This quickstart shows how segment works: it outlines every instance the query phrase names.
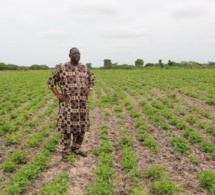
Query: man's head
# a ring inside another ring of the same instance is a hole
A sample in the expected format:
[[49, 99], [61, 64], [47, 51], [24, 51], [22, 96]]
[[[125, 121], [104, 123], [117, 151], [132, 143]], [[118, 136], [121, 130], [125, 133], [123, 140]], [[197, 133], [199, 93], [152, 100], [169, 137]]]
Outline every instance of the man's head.
[[78, 64], [78, 63], [80, 59], [80, 53], [78, 49], [79, 48], [74, 47], [72, 48], [71, 48], [69, 52], [69, 56], [71, 60], [72, 63], [74, 64]]

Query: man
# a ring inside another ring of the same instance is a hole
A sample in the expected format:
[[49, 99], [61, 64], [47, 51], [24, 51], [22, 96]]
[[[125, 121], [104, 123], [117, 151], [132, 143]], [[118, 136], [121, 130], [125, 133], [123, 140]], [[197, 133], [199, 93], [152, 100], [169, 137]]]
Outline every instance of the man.
[[[85, 132], [89, 130], [90, 125], [89, 118], [89, 113], [87, 101], [87, 98], [94, 85], [94, 76], [88, 68], [84, 64], [79, 63], [80, 57], [80, 51], [76, 48], [72, 48], [69, 53], [70, 61], [62, 65], [58, 66], [49, 78], [47, 83], [49, 88], [51, 89], [53, 93], [59, 100], [59, 111], [58, 115], [57, 128], [62, 134], [61, 143], [63, 146], [62, 156], [63, 160], [67, 160], [68, 152], [73, 152], [79, 154], [84, 157], [87, 157], [86, 153], [80, 150], [81, 145], [83, 141]], [[72, 145], [70, 147], [71, 141], [71, 135], [73, 135]], [[60, 94], [56, 86], [58, 85], [60, 88]]]

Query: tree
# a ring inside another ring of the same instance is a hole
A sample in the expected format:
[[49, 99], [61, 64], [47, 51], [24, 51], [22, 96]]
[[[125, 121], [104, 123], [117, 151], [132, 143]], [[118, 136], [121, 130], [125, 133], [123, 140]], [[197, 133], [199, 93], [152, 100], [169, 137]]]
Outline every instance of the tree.
[[104, 68], [105, 68], [109, 69], [112, 68], [112, 63], [110, 59], [104, 59]]
[[7, 65], [4, 63], [0, 62], [0, 70], [7, 70]]
[[138, 67], [143, 67], [144, 63], [145, 62], [141, 59], [137, 59], [135, 62], [135, 66]]
[[90, 70], [92, 67], [92, 63], [86, 63], [86, 65]]
[[144, 66], [147, 67], [152, 67], [156, 65], [153, 63], [148, 63]]
[[49, 67], [45, 65], [39, 65], [35, 64], [33, 65], [32, 65], [28, 68], [31, 70], [45, 70], [49, 69]]

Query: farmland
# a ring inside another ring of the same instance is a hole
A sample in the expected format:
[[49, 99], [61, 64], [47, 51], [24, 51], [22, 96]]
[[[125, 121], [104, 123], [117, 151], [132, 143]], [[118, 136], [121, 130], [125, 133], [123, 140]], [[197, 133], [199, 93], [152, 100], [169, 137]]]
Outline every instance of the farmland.
[[100, 194], [104, 195], [119, 194], [125, 195], [174, 194], [196, 194], [200, 195], [215, 194], [215, 69], [142, 69], [140, 70], [93, 70], [96, 77], [96, 85], [89, 97], [91, 128], [86, 134], [83, 149], [88, 152], [88, 157], [84, 158], [71, 154], [67, 162], [61, 161], [60, 133], [55, 130], [58, 101], [47, 87], [46, 82], [52, 71], [47, 70], [35, 71], [0, 71], [1, 92], [0, 99], [1, 104], [0, 113], [0, 195], [27, 194], [63, 194], [80, 195], [84, 194], [93, 195]]

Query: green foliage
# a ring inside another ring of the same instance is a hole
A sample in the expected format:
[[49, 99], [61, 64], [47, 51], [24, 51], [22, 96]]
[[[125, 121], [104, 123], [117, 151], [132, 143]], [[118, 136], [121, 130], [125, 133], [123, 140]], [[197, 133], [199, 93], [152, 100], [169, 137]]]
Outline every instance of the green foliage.
[[98, 166], [96, 169], [96, 181], [86, 186], [87, 192], [88, 195], [111, 195], [113, 194], [111, 190], [113, 186], [113, 184], [110, 179], [113, 172], [112, 166], [114, 158], [113, 157], [111, 153], [113, 149], [108, 140], [108, 135], [107, 137], [108, 131], [108, 127], [103, 125], [100, 134], [100, 136], [102, 140], [101, 146], [98, 149], [94, 150], [94, 152], [97, 156], [98, 154]]
[[67, 157], [68, 162], [71, 164], [73, 164], [75, 161], [78, 155], [74, 154], [75, 153], [70, 153]]
[[33, 65], [32, 65], [28, 68], [31, 70], [45, 70], [49, 69], [49, 67], [45, 65], [39, 65], [35, 64]]
[[123, 111], [122, 107], [118, 106], [115, 106], [114, 109], [115, 112], [120, 113]]
[[191, 159], [192, 164], [197, 165], [199, 165], [199, 159], [195, 157], [191, 157], [190, 159]]
[[135, 127], [137, 127], [141, 133], [147, 132], [148, 130], [148, 126], [144, 123], [142, 118], [140, 117], [136, 119], [135, 123]]
[[[21, 169], [12, 177], [11, 182], [9, 185], [8, 184], [4, 190], [3, 189], [2, 195], [15, 194], [19, 194], [26, 189], [29, 182], [31, 180], [37, 177], [37, 176], [48, 164], [52, 150], [54, 152], [53, 147], [55, 148], [60, 138], [60, 134], [58, 133], [56, 133], [53, 137], [46, 142], [42, 148], [42, 150], [35, 159], [34, 159]], [[55, 143], [55, 147], [54, 145]]]
[[163, 171], [165, 171], [164, 167], [163, 167], [159, 165], [154, 165], [150, 167], [149, 167], [144, 170], [144, 177], [150, 179], [150, 180], [161, 179], [163, 177], [165, 177], [165, 172]]
[[69, 186], [69, 177], [67, 173], [62, 173], [58, 175], [52, 180], [51, 181], [51, 182], [46, 184], [46, 185], [43, 186], [37, 194], [40, 195], [60, 195], [58, 194], [64, 195], [68, 195], [67, 189]]
[[92, 67], [92, 63], [86, 63], [86, 65], [90, 70]]
[[109, 120], [110, 113], [107, 111], [105, 111], [104, 116], [104, 120], [107, 121]]
[[4, 142], [5, 140], [5, 145], [8, 146], [15, 144], [17, 144], [20, 140], [21, 139], [20, 135], [14, 134], [16, 133], [10, 133], [12, 134], [7, 134], [5, 137]]
[[213, 99], [209, 99], [205, 102], [209, 105], [215, 105], [215, 100]]
[[160, 110], [164, 109], [164, 106], [161, 102], [157, 101], [152, 101], [152, 106], [158, 109], [162, 109]]
[[215, 153], [215, 146], [212, 142], [208, 141], [204, 141], [202, 144], [202, 149], [204, 152], [211, 153]]
[[157, 141], [155, 140], [153, 136], [148, 133], [145, 132], [145, 133], [138, 134], [140, 135], [138, 136], [140, 141], [142, 141], [144, 145], [148, 146], [151, 151], [153, 152], [157, 152], [159, 150], [158, 147]]
[[104, 152], [108, 153], [113, 151], [113, 147], [112, 144], [111, 146], [109, 142], [105, 141], [104, 141], [102, 145], [98, 148], [94, 149], [93, 152], [95, 155], [99, 155], [100, 153]]
[[183, 122], [178, 118], [174, 116], [173, 115], [170, 119], [169, 123], [172, 125], [176, 126], [177, 128], [181, 130], [186, 128], [186, 124]]
[[137, 59], [135, 62], [135, 66], [138, 67], [143, 67], [144, 63], [145, 62], [141, 59]]
[[16, 169], [18, 165], [16, 165], [18, 164], [13, 161], [9, 160], [8, 160], [4, 162], [1, 166], [4, 172], [8, 172], [6, 173], [12, 172]]
[[101, 107], [109, 107], [111, 105], [117, 105], [119, 101], [119, 96], [115, 93], [113, 94], [108, 95], [106, 96], [102, 96], [100, 99], [100, 103]]
[[104, 68], [106, 69], [108, 69], [112, 68], [112, 63], [110, 59], [104, 59]]
[[132, 148], [131, 147], [127, 147], [123, 149], [122, 154], [122, 167], [126, 170], [128, 171], [135, 168], [137, 164], [137, 158]]
[[190, 114], [186, 116], [186, 120], [191, 124], [192, 124], [196, 123], [197, 119], [195, 115]]
[[39, 132], [36, 133], [33, 133], [29, 139], [27, 140], [27, 144], [31, 147], [37, 147], [39, 146], [41, 141], [46, 137], [49, 135], [49, 131], [47, 130]]
[[179, 153], [183, 155], [187, 155], [190, 154], [190, 145], [189, 143], [185, 138], [181, 137], [176, 137], [172, 138], [171, 142], [175, 150]]
[[211, 170], [206, 170], [201, 172], [198, 174], [199, 180], [200, 178], [201, 186], [202, 186], [209, 190], [211, 195], [215, 195], [215, 172]]
[[178, 193], [180, 190], [181, 189], [177, 187], [174, 182], [168, 179], [164, 179], [160, 181], [157, 181], [153, 183], [150, 185], [149, 186], [150, 190], [153, 194], [166, 195], [173, 195], [178, 194]]
[[203, 139], [204, 139], [202, 135], [199, 131], [192, 129], [186, 128], [188, 129], [185, 129], [183, 133], [184, 133], [185, 137], [188, 138], [191, 143], [199, 143], [203, 141]]
[[136, 118], [140, 117], [141, 114], [134, 108], [133, 107], [130, 111], [130, 115], [134, 118]]
[[126, 135], [122, 136], [119, 138], [119, 143], [121, 147], [131, 147], [132, 145], [132, 141], [131, 137], [130, 137]]
[[131, 195], [146, 195], [146, 194], [143, 190], [139, 189], [133, 189], [131, 193]]

